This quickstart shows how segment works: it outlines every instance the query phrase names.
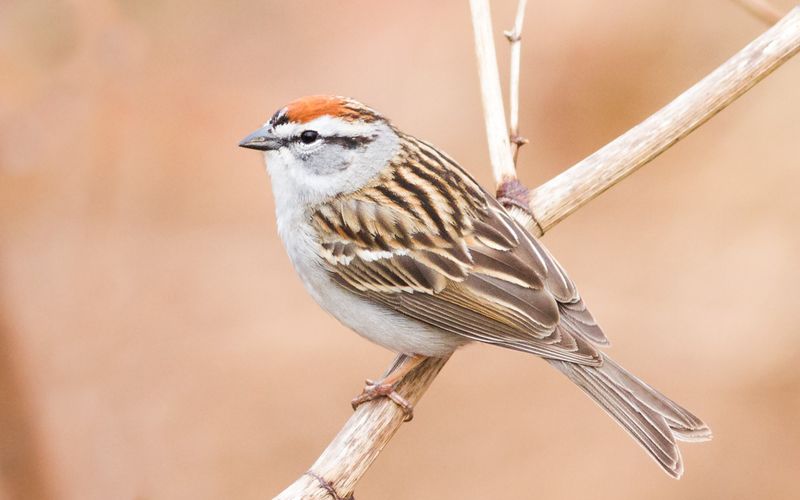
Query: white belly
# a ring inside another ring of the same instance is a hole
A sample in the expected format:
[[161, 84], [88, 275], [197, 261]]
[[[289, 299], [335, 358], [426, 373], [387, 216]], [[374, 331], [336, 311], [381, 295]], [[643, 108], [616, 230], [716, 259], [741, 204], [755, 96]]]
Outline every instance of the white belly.
[[441, 357], [450, 353], [468, 341], [467, 339], [438, 329], [366, 300], [344, 289], [330, 278], [326, 270], [322, 268], [320, 258], [314, 253], [315, 243], [309, 226], [302, 213], [287, 217], [284, 212], [278, 221], [278, 228], [288, 254], [307, 291], [319, 305], [345, 325], [364, 337], [386, 348], [399, 353]]

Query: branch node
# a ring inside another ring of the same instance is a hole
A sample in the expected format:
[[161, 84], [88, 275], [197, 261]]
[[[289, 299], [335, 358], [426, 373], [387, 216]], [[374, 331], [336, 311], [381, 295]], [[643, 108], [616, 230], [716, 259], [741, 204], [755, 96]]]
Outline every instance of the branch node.
[[353, 494], [348, 495], [350, 496], [344, 497], [340, 496], [331, 483], [321, 476], [309, 469], [305, 474], [315, 479], [326, 492], [335, 500], [356, 500]]
[[510, 140], [511, 142], [519, 147], [529, 143], [529, 140], [523, 136], [517, 135], [512, 134], [511, 136], [510, 134]]
[[503, 32], [505, 38], [511, 43], [521, 42], [522, 37], [521, 33], [516, 31], [517, 30], [507, 30]]
[[518, 207], [530, 213], [530, 190], [525, 186], [516, 178], [505, 178], [498, 186], [496, 192], [496, 199], [505, 206], [509, 205]]

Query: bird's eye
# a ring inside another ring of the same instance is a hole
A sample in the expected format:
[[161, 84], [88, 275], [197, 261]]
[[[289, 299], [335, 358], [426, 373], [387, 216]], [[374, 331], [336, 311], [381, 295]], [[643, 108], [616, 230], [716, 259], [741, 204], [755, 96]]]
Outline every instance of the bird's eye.
[[300, 139], [302, 143], [306, 144], [310, 144], [316, 141], [319, 137], [319, 132], [312, 130], [304, 130], [300, 135]]

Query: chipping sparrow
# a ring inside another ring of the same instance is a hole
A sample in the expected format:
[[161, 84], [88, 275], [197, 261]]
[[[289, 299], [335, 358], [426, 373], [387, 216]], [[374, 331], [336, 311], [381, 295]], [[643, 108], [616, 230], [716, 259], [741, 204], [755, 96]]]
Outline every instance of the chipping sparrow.
[[381, 381], [370, 383], [354, 404], [381, 396], [390, 397], [410, 413], [410, 405], [393, 389], [396, 382], [427, 356], [442, 357], [473, 340], [539, 355], [577, 384], [634, 437], [669, 475], [679, 477], [684, 469], [676, 440], [699, 441], [710, 439], [712, 433], [702, 421], [616, 364], [597, 348], [609, 345], [570, 279], [549, 252], [517, 222], [451, 158], [428, 143], [401, 132], [377, 112], [353, 100], [340, 97], [314, 96], [298, 99], [278, 111], [263, 127], [244, 139], [239, 146], [263, 151], [272, 181], [279, 232], [289, 256], [307, 290], [320, 306], [359, 334], [391, 350], [409, 356], [403, 365]]

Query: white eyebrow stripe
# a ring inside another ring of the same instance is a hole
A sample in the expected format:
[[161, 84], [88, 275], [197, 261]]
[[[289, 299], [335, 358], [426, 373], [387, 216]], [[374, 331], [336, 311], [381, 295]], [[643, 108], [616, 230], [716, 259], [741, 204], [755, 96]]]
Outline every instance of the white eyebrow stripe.
[[284, 138], [289, 138], [298, 135], [305, 130], [316, 130], [322, 137], [339, 136], [349, 137], [360, 136], [368, 136], [374, 134], [376, 125], [361, 121], [347, 121], [340, 118], [325, 115], [305, 123], [287, 123], [279, 125], [274, 128], [274, 133], [277, 137]]

